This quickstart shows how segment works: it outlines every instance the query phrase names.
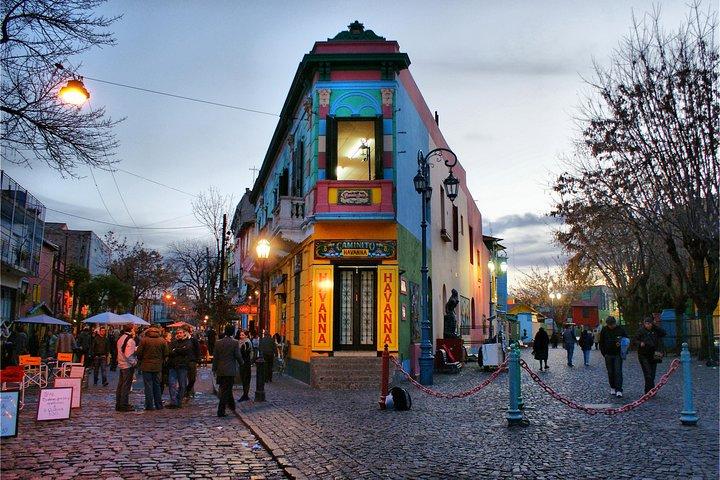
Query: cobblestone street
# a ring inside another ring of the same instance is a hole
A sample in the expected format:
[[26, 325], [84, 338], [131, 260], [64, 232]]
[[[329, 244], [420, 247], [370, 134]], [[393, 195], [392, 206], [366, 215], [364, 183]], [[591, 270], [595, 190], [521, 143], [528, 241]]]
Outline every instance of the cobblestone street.
[[[682, 427], [679, 421], [682, 400], [680, 372], [676, 372], [656, 397], [634, 411], [611, 417], [591, 416], [569, 409], [546, 394], [523, 372], [523, 393], [529, 427], [506, 428], [507, 382], [506, 374], [476, 395], [465, 399], [447, 400], [427, 396], [405, 382], [398, 382], [412, 394], [413, 406], [409, 412], [381, 411], [377, 408], [378, 391], [317, 391], [289, 377], [277, 377], [266, 387], [267, 403], [239, 403], [239, 420], [230, 416], [222, 419], [215, 417], [216, 399], [210, 393], [210, 375], [207, 369], [200, 374], [201, 391], [186, 409], [178, 411], [115, 413], [113, 387], [89, 387], [82, 409], [73, 411], [70, 421], [35, 423], [35, 405], [28, 406], [21, 415], [19, 437], [2, 441], [2, 479], [61, 478], [283, 478], [288, 475], [299, 478], [499, 478], [716, 479], [718, 472], [718, 370], [694, 364], [695, 404], [700, 421], [697, 427]], [[634, 354], [625, 365], [625, 399], [609, 398], [602, 358], [593, 350], [592, 367], [565, 367], [565, 350], [550, 350], [550, 371], [541, 375], [557, 391], [581, 403], [613, 407], [632, 401], [642, 395], [642, 374]], [[470, 363], [460, 375], [435, 375], [435, 388], [446, 393], [466, 390], [489, 376]], [[143, 406], [137, 381], [131, 399], [137, 407]], [[658, 378], [667, 370], [670, 360], [659, 365]], [[522, 356], [530, 362], [528, 350]], [[576, 363], [583, 363], [576, 351]]]

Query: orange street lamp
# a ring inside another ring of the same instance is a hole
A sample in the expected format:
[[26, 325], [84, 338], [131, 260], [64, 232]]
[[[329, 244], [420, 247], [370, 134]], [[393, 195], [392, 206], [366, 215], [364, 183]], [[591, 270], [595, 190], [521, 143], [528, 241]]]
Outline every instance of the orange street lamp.
[[60, 89], [58, 96], [66, 103], [80, 107], [90, 98], [90, 93], [85, 87], [82, 81], [78, 79], [73, 79], [68, 81], [66, 85]]

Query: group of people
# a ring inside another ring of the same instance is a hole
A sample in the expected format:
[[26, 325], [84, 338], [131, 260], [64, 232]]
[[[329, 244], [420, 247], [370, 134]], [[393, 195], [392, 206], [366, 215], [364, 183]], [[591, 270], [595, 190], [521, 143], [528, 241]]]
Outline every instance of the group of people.
[[[602, 329], [595, 335], [586, 325], [578, 338], [572, 324], [566, 324], [560, 336], [567, 354], [567, 367], [573, 367], [573, 357], [575, 345], [579, 345], [583, 353], [584, 366], [590, 366], [590, 353], [594, 344], [599, 349], [604, 358], [610, 389], [610, 396], [623, 397], [623, 382], [622, 365], [631, 344], [637, 348], [639, 362], [643, 372], [645, 393], [649, 392], [655, 385], [656, 368], [661, 358], [662, 347], [661, 340], [667, 333], [659, 326], [659, 321], [650, 316], [644, 318], [642, 326], [634, 337], [630, 339], [623, 327], [618, 325], [616, 319], [612, 316], [608, 316]], [[549, 369], [547, 363], [549, 346], [552, 342], [551, 337], [541, 326], [533, 340], [533, 357], [540, 362], [540, 371]]]

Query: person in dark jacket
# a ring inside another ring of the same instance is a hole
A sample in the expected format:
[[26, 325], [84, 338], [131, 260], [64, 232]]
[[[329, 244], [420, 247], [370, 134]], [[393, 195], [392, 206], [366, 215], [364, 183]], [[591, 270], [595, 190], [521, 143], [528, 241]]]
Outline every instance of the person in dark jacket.
[[235, 411], [235, 402], [232, 392], [233, 381], [238, 372], [238, 363], [242, 364], [243, 360], [238, 341], [233, 338], [233, 326], [229, 325], [225, 327], [224, 336], [216, 342], [213, 356], [212, 369], [216, 376], [219, 389], [219, 401], [217, 413], [217, 417], [224, 417], [226, 408]]
[[189, 364], [188, 371], [188, 380], [187, 389], [185, 393], [185, 398], [190, 399], [188, 398], [194, 397], [194, 387], [197, 375], [197, 367], [201, 360], [200, 351], [200, 345], [196, 336], [192, 336], [188, 330], [189, 338], [192, 344], [192, 359]]
[[214, 355], [214, 349], [216, 342], [217, 336], [216, 332], [212, 326], [210, 326], [206, 332], [207, 344], [209, 353], [211, 356]]
[[272, 382], [272, 375], [274, 364], [275, 353], [276, 353], [275, 343], [269, 332], [265, 331], [263, 336], [260, 340], [258, 346], [259, 354], [263, 356], [265, 371], [265, 382]]
[[241, 355], [243, 359], [243, 363], [240, 367], [240, 376], [243, 387], [243, 393], [239, 400], [241, 402], [250, 400], [249, 396], [249, 392], [251, 377], [251, 369], [254, 352], [252, 345], [247, 332], [241, 330], [239, 333], [239, 340]]
[[644, 378], [644, 392], [647, 393], [655, 386], [655, 380], [657, 364], [655, 357], [655, 352], [661, 349], [661, 340], [667, 333], [656, 323], [652, 317], [649, 316], [644, 318], [642, 327], [634, 338], [634, 342], [638, 347], [638, 359], [642, 369]]
[[545, 370], [548, 370], [547, 361], [548, 357], [549, 337], [544, 327], [540, 327], [534, 338], [533, 347], [533, 353], [535, 359], [540, 361], [540, 371], [544, 370], [543, 369], [543, 361], [545, 365]]
[[553, 349], [557, 348], [559, 342], [560, 336], [560, 334], [556, 331], [554, 331], [551, 336], [550, 338], [550, 342], [552, 346]]
[[93, 375], [94, 385], [97, 385], [99, 377], [99, 373], [101, 373], [103, 386], [108, 386], [107, 376], [108, 358], [111, 348], [106, 333], [105, 327], [100, 327], [97, 333], [93, 336], [92, 341], [93, 371]]
[[577, 343], [574, 327], [572, 324], [566, 324], [562, 336], [563, 341], [563, 345], [566, 351], [567, 355], [567, 364], [569, 367], [573, 367], [573, 356], [575, 344]]
[[93, 335], [90, 330], [90, 326], [85, 326], [79, 334], [77, 338], [77, 347], [82, 351], [81, 355], [84, 356], [84, 367], [90, 367], [93, 363], [93, 354], [92, 349]]
[[594, 337], [588, 326], [584, 326], [583, 332], [581, 333], [580, 338], [578, 343], [583, 353], [584, 361], [584, 366], [590, 366], [590, 356], [592, 348], [594, 341]]
[[168, 344], [162, 336], [159, 328], [155, 326], [151, 326], [145, 331], [143, 335], [136, 353], [143, 376], [145, 399], [145, 410], [163, 409], [160, 385], [160, 374], [169, 352]]
[[181, 408], [188, 381], [188, 371], [194, 356], [192, 343], [185, 329], [178, 329], [175, 334], [175, 338], [170, 345], [170, 353], [168, 358], [169, 374], [169, 383], [170, 404], [167, 408]]
[[623, 383], [621, 347], [621, 338], [627, 337], [625, 330], [621, 327], [617, 325], [616, 319], [612, 316], [608, 316], [599, 336], [599, 345], [601, 353], [604, 357], [610, 386], [610, 394], [619, 397], [623, 397]]

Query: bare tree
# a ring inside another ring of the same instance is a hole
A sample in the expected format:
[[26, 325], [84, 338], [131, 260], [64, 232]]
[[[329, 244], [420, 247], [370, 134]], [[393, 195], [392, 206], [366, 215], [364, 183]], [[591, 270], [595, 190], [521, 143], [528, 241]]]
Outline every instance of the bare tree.
[[222, 238], [223, 215], [227, 214], [230, 210], [232, 203], [233, 195], [222, 195], [215, 187], [211, 187], [205, 192], [201, 192], [196, 199], [192, 201], [192, 208], [195, 218], [211, 232], [215, 239], [216, 245], [216, 251], [219, 255]]
[[2, 2], [0, 30], [0, 57], [2, 73], [0, 110], [4, 143], [1, 160], [31, 166], [40, 161], [64, 174], [72, 175], [77, 166], [84, 164], [94, 167], [108, 168], [113, 162], [112, 156], [117, 144], [112, 129], [117, 122], [106, 116], [104, 108], [79, 108], [63, 105], [57, 98], [58, 90], [66, 80], [78, 77], [77, 66], [70, 65], [71, 58], [92, 48], [113, 45], [115, 41], [107, 28], [120, 17], [109, 18], [93, 14], [93, 10], [106, 0], [9, 0]]
[[[619, 227], [636, 236], [646, 249], [662, 244], [672, 263], [677, 286], [684, 286], [701, 316], [708, 320], [719, 299], [718, 283], [720, 240], [718, 232], [719, 211], [718, 182], [720, 167], [718, 160], [719, 131], [718, 50], [715, 40], [717, 15], [701, 12], [698, 4], [694, 4], [687, 21], [676, 33], [668, 34], [661, 29], [658, 10], [633, 23], [630, 35], [621, 42], [608, 67], [596, 65], [595, 80], [589, 83], [595, 93], [582, 108], [584, 128], [580, 145], [584, 155], [556, 180], [555, 190], [560, 195], [554, 214], [564, 218], [567, 225], [579, 226], [592, 224], [573, 214], [588, 205], [611, 212]], [[608, 228], [600, 238], [616, 238], [612, 248], [619, 248], [629, 237], [608, 222], [596, 224]], [[586, 244], [568, 245], [576, 251], [589, 250], [597, 239], [597, 233]], [[704, 346], [708, 345], [713, 326], [708, 322], [705, 326]], [[653, 244], [645, 241], [652, 236]], [[651, 257], [654, 251], [645, 251]]]

